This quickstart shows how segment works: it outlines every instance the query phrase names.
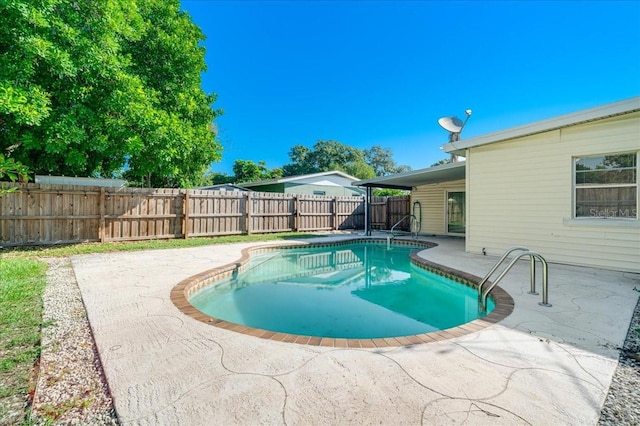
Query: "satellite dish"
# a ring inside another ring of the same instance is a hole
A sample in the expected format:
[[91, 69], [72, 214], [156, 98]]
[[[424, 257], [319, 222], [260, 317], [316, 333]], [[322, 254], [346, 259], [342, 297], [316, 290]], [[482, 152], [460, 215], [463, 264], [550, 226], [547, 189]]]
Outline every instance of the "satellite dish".
[[457, 117], [453, 116], [451, 117], [444, 117], [439, 119], [438, 122], [439, 125], [446, 130], [452, 133], [460, 133], [464, 126], [464, 122]]
[[[464, 122], [459, 118], [454, 116], [448, 117], [443, 117], [438, 120], [438, 123], [441, 127], [449, 132], [449, 142], [451, 143], [459, 141], [461, 131], [462, 131], [472, 113], [471, 109], [467, 109], [465, 112], [466, 118]], [[450, 162], [456, 162], [458, 158], [457, 159], [457, 155], [452, 153]]]

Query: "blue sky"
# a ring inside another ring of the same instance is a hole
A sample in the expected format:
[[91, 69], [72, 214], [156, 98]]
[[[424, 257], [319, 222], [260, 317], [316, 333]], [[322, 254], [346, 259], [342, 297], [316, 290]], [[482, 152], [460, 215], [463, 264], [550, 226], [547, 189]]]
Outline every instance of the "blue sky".
[[376, 145], [391, 149], [395, 161], [418, 170], [448, 156], [439, 149], [449, 135], [436, 124], [439, 117], [456, 115], [463, 119], [465, 108], [474, 111], [462, 134], [463, 139], [640, 95], [640, 1], [499, 1], [493, 2], [379, 1], [181, 1], [182, 6], [204, 32], [208, 70], [203, 76], [203, 90], [219, 95], [215, 107], [224, 109], [224, 115], [216, 120], [224, 150], [222, 161], [213, 165], [211, 170], [231, 174], [234, 159], [265, 161], [270, 169], [290, 162], [287, 152], [296, 143], [311, 147], [319, 140], [335, 140], [364, 150]]

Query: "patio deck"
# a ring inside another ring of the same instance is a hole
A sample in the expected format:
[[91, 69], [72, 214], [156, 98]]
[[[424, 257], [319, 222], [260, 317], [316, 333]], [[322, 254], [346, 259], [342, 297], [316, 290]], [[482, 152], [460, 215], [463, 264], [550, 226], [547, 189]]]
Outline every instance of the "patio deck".
[[[528, 263], [517, 264], [501, 285], [515, 300], [515, 311], [503, 321], [475, 333], [443, 341], [392, 348], [357, 349], [310, 346], [266, 340], [210, 326], [181, 314], [168, 297], [173, 286], [190, 275], [237, 260], [243, 248], [261, 244], [236, 244], [184, 249], [74, 256], [73, 265], [118, 414], [123, 424], [411, 424], [467, 423], [472, 424], [596, 424], [617, 362], [617, 349], [623, 342], [639, 294], [640, 276], [634, 274], [550, 264], [549, 308], [539, 306], [540, 296], [529, 295]], [[440, 246], [419, 253], [425, 259], [481, 276], [495, 263], [496, 258], [465, 253], [462, 239], [427, 238]]]

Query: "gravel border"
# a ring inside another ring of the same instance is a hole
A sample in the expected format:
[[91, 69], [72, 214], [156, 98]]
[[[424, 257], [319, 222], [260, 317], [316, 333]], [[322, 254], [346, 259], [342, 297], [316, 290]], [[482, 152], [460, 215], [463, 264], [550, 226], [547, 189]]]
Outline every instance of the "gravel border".
[[640, 298], [636, 305], [623, 347], [616, 349], [620, 350], [619, 362], [613, 377], [601, 414], [598, 424], [607, 426], [620, 425], [640, 425], [640, 332], [636, 331], [640, 326]]
[[38, 378], [32, 405], [32, 420], [36, 425], [53, 423], [63, 425], [118, 425], [118, 420], [103, 372], [83, 302], [70, 259], [47, 258], [43, 260], [48, 264], [47, 285], [43, 294], [43, 309], [42, 348]]
[[[39, 373], [33, 401], [32, 421], [37, 425], [51, 424], [53, 417], [55, 425], [119, 425], [118, 420], [103, 372], [76, 278], [69, 258], [49, 258], [43, 259], [49, 266], [47, 274], [47, 286], [43, 295], [44, 313], [42, 322], [49, 325], [42, 328], [42, 350]], [[640, 333], [635, 331], [640, 325], [640, 298], [634, 311], [625, 342], [620, 351], [619, 362], [597, 424], [605, 426], [640, 425]]]

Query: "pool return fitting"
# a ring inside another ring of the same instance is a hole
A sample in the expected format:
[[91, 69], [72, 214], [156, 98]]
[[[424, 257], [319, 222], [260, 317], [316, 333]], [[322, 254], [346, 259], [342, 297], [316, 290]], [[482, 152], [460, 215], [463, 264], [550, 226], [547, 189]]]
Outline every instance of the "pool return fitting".
[[[486, 301], [489, 294], [508, 272], [517, 261], [523, 257], [528, 256], [530, 260], [531, 282], [529, 294], [538, 295], [535, 288], [535, 260], [539, 260], [542, 265], [542, 301], [537, 304], [547, 307], [553, 306], [548, 303], [548, 266], [546, 260], [539, 253], [532, 251], [525, 247], [515, 246], [508, 249], [494, 266], [487, 274], [478, 285], [478, 300], [482, 309], [486, 309]], [[484, 290], [483, 287], [490, 277], [502, 264], [510, 254], [519, 250], [521, 253], [517, 254], [500, 274], [496, 280], [494, 281]]]

